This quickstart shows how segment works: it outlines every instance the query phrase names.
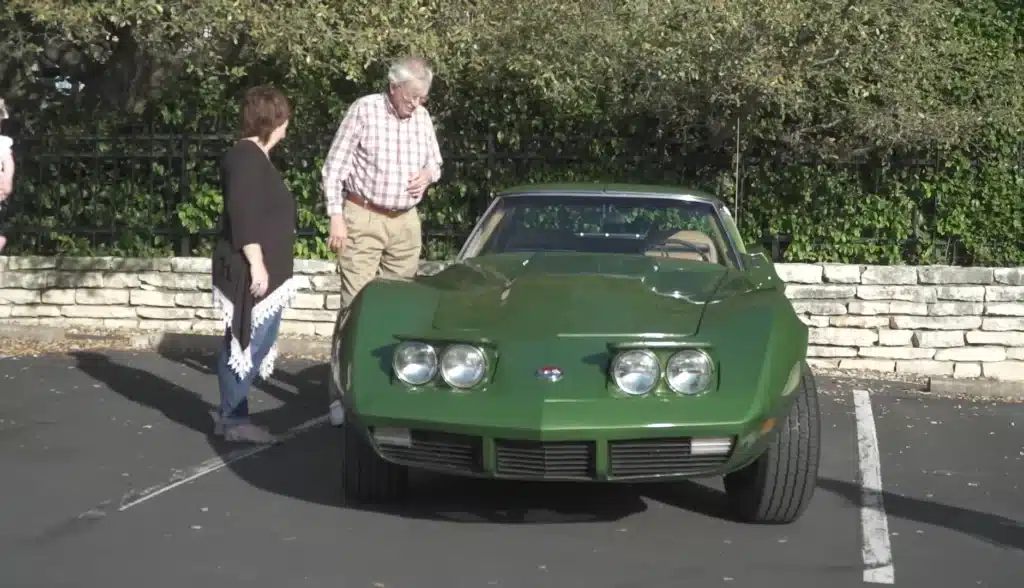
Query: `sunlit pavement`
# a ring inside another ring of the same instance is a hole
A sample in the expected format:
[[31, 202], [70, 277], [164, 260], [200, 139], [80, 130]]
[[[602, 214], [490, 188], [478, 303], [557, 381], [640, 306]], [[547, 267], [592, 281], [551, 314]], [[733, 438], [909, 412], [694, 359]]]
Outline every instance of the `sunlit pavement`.
[[[478, 587], [641, 588], [694, 586], [823, 587], [878, 585], [1020, 588], [1024, 577], [1024, 405], [930, 397], [893, 383], [820, 378], [825, 432], [820, 486], [807, 515], [793, 526], [759, 527], [728, 521], [718, 481], [674, 487], [554, 485], [484, 482], [428, 476], [416, 479], [412, 502], [395, 511], [362, 512], [341, 506], [339, 432], [323, 422], [325, 366], [313, 362], [283, 361], [272, 385], [261, 385], [253, 400], [260, 419], [280, 432], [306, 423], [285, 444], [253, 453], [209, 438], [217, 392], [210, 357], [166, 358], [155, 354], [103, 353], [0, 359], [0, 460], [4, 501], [0, 511], [0, 586], [6, 588], [214, 586], [444, 588]], [[863, 491], [861, 473], [880, 473], [881, 492]]]

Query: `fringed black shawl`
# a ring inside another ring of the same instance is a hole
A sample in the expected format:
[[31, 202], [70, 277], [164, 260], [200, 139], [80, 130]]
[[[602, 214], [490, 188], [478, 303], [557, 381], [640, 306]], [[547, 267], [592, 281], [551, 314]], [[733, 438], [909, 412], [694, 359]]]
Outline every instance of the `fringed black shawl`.
[[[295, 234], [296, 212], [295, 200], [285, 185], [280, 174], [259, 146], [248, 140], [241, 140], [228, 150], [221, 163], [221, 176], [224, 201], [219, 236], [212, 255], [212, 284], [214, 304], [231, 336], [229, 366], [242, 379], [253, 369], [253, 353], [250, 343], [255, 330], [267, 320], [291, 304], [296, 292], [296, 281], [293, 275], [293, 250]], [[246, 244], [260, 244], [270, 283], [265, 296], [258, 299], [250, 292], [251, 280], [250, 265], [242, 250]], [[273, 343], [259, 369], [259, 375], [265, 379], [272, 373], [277, 354], [277, 343]]]

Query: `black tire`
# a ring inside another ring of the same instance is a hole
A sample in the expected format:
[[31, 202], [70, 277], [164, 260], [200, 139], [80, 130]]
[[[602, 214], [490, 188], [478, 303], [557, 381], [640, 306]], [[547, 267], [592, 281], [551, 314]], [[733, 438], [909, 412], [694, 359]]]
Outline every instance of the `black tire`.
[[390, 502], [405, 497], [408, 485], [408, 469], [383, 460], [375, 452], [363, 435], [352, 424], [346, 423], [342, 427], [344, 437], [342, 483], [345, 498], [350, 501], [371, 503]]
[[817, 483], [820, 460], [821, 425], [816, 380], [809, 366], [803, 362], [801, 379], [791, 411], [784, 422], [778, 424], [773, 432], [773, 439], [764, 454], [743, 469], [725, 476], [724, 482], [730, 505], [737, 517], [746, 522], [769, 524], [789, 524], [800, 518], [812, 500]]

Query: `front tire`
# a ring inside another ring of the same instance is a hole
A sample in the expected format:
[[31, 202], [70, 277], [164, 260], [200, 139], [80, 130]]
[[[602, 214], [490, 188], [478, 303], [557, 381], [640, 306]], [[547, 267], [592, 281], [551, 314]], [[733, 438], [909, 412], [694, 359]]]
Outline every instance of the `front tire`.
[[407, 468], [390, 463], [379, 457], [369, 442], [352, 424], [347, 423], [342, 426], [344, 439], [343, 456], [342, 485], [345, 497], [348, 501], [363, 502], [388, 502], [397, 500], [405, 496], [408, 485], [408, 472]]
[[785, 421], [776, 426], [773, 439], [767, 450], [757, 460], [740, 470], [725, 476], [725, 487], [731, 508], [742, 521], [767, 524], [789, 524], [800, 518], [812, 500], [817, 483], [820, 460], [820, 412], [815, 378], [808, 364], [803, 361], [801, 380], [790, 412]]

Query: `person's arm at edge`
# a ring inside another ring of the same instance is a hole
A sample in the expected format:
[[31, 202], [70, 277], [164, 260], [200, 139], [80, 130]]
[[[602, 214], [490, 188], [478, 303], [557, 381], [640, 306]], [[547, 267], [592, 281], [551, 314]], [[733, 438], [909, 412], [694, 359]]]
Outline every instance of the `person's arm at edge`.
[[13, 180], [15, 173], [15, 162], [13, 152], [7, 150], [0, 158], [0, 187], [0, 201], [4, 200], [9, 197], [13, 190]]

